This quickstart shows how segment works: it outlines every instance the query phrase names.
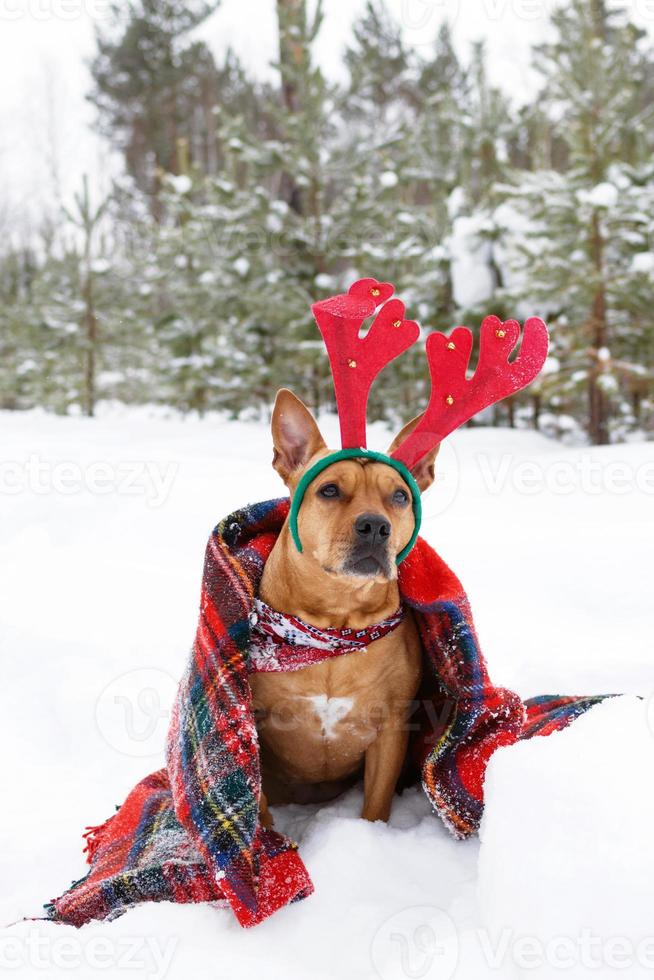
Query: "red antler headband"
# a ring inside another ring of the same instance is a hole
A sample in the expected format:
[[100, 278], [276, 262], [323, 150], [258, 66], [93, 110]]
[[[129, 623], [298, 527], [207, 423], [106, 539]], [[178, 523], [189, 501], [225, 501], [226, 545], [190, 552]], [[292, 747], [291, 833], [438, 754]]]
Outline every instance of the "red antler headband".
[[[431, 393], [427, 409], [414, 429], [389, 457], [366, 450], [366, 409], [371, 384], [384, 367], [414, 344], [421, 333], [418, 323], [404, 318], [405, 306], [399, 299], [393, 298], [394, 285], [367, 278], [354, 282], [346, 293], [313, 304], [312, 310], [324, 340], [332, 370], [343, 450], [322, 459], [305, 473], [294, 494], [290, 517], [291, 530], [298, 549], [302, 550], [297, 527], [299, 508], [308, 485], [323, 469], [342, 458], [369, 457], [392, 466], [400, 472], [412, 491], [416, 526], [412, 539], [398, 557], [398, 563], [408, 554], [417, 536], [420, 518], [420, 493], [409, 470], [453, 431], [483, 409], [528, 386], [541, 370], [547, 355], [549, 339], [546, 324], [536, 316], [526, 320], [519, 352], [513, 360], [508, 360], [520, 337], [520, 324], [515, 320], [500, 321], [496, 316], [487, 316], [481, 324], [479, 359], [472, 378], [466, 377], [473, 343], [472, 331], [458, 326], [448, 337], [439, 332], [430, 333], [425, 344], [431, 379]], [[381, 306], [364, 338], [359, 335], [361, 324]]]

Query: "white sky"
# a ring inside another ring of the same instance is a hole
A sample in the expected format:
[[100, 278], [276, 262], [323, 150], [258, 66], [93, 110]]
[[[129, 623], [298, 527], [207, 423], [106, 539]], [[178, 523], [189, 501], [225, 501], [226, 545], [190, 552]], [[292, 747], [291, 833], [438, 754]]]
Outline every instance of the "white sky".
[[[0, 0], [0, 233], [9, 226], [35, 226], [52, 196], [52, 162], [57, 166], [66, 199], [87, 171], [98, 188], [107, 183], [112, 167], [107, 148], [89, 131], [92, 110], [83, 99], [91, 84], [86, 64], [94, 49], [94, 24], [106, 17], [107, 0]], [[487, 44], [491, 79], [519, 100], [534, 91], [535, 79], [530, 67], [529, 45], [543, 39], [554, 0], [386, 0], [389, 7], [402, 26], [406, 40], [416, 46], [430, 46], [444, 16], [453, 24], [455, 40], [463, 56], [471, 40], [484, 37]], [[275, 0], [223, 0], [221, 7], [200, 32], [218, 55], [231, 45], [253, 71], [260, 75], [270, 72], [269, 63], [276, 55]], [[338, 76], [340, 54], [349, 37], [352, 20], [363, 7], [365, 0], [324, 0], [325, 19], [315, 53], [327, 75]], [[654, 0], [626, 0], [634, 20], [654, 31]]]

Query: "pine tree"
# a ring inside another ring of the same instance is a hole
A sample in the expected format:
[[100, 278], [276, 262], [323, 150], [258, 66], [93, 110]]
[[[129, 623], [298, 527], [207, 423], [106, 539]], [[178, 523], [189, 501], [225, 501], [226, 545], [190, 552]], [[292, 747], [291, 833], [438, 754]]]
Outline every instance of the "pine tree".
[[[588, 434], [596, 442], [652, 431], [654, 196], [653, 143], [654, 59], [644, 37], [621, 15], [596, 0], [574, 0], [554, 14], [555, 38], [536, 54], [546, 84], [536, 100], [516, 110], [488, 81], [482, 45], [473, 47], [469, 65], [458, 59], [447, 24], [442, 26], [429, 53], [412, 51], [381, 0], [369, 0], [356, 22], [344, 61], [350, 77], [341, 87], [328, 83], [315, 63], [314, 46], [323, 15], [319, 3], [310, 18], [305, 0], [277, 0], [279, 51], [275, 80], [254, 82], [231, 51], [219, 65], [190, 32], [215, 6], [213, 0], [182, 5], [174, 0], [139, 0], [125, 8], [114, 7], [114, 24], [100, 36], [93, 95], [103, 130], [124, 153], [126, 172], [97, 216], [87, 189], [60, 222], [44, 222], [39, 238], [22, 249], [5, 243], [0, 260], [0, 405], [17, 408], [41, 404], [57, 411], [92, 411], [98, 400], [155, 401], [195, 412], [266, 413], [277, 387], [289, 384], [317, 408], [334, 405], [328, 364], [308, 307], [365, 274], [397, 281], [408, 311], [427, 331], [465, 321], [474, 329], [489, 311], [504, 317], [541, 314], [553, 324], [553, 351], [547, 370], [529, 391], [496, 410], [495, 421], [531, 421], [547, 430], [563, 432], [588, 413]], [[369, 415], [398, 421], [423, 408], [428, 384], [421, 343], [388, 368], [381, 397], [373, 388]], [[478, 290], [457, 307], [451, 271], [472, 254]]]
[[91, 66], [95, 85], [90, 98], [98, 110], [100, 131], [123, 151], [127, 171], [150, 198], [155, 216], [160, 216], [157, 198], [161, 173], [181, 173], [182, 154], [207, 167], [213, 166], [217, 155], [213, 119], [219, 96], [219, 76], [211, 53], [205, 44], [189, 39], [189, 33], [206, 19], [218, 6], [218, 0], [195, 0], [191, 3], [178, 0], [138, 0], [130, 5], [112, 3], [110, 29], [97, 33], [97, 53]]
[[[448, 242], [450, 227], [447, 199], [458, 177], [457, 144], [453, 123], [462, 75], [446, 28], [439, 34], [432, 59], [423, 62], [403, 47], [400, 28], [381, 4], [369, 4], [353, 29], [354, 42], [345, 56], [351, 70], [349, 84], [340, 101], [344, 125], [336, 149], [344, 176], [332, 212], [344, 275], [327, 285], [341, 290], [355, 276], [373, 275], [397, 281], [407, 305], [407, 315], [421, 320], [426, 329], [451, 326], [453, 309]], [[369, 408], [370, 418], [384, 417], [397, 423], [420, 409], [425, 399], [427, 380], [423, 341], [410, 352], [390, 366], [385, 373], [383, 398], [373, 387]], [[444, 141], [451, 137], [449, 148]]]
[[9, 247], [0, 261], [0, 409], [21, 409], [34, 405], [34, 380], [37, 369], [33, 312], [31, 301], [33, 282], [38, 270], [38, 261], [33, 249], [26, 247]]
[[94, 416], [97, 393], [96, 384], [98, 350], [101, 342], [96, 304], [95, 274], [96, 270], [93, 263], [93, 250], [99, 225], [108, 207], [108, 199], [103, 200], [95, 208], [91, 203], [88, 180], [85, 175], [81, 193], [75, 195], [75, 211], [67, 213], [68, 218], [81, 234], [83, 254], [80, 270], [81, 275], [80, 288], [83, 306], [82, 316], [83, 332], [83, 400], [85, 415]]
[[85, 181], [72, 209], [53, 226], [46, 222], [33, 248], [11, 250], [0, 263], [0, 361], [0, 401], [7, 407], [28, 408], [38, 404], [58, 412], [83, 411], [92, 415], [99, 399], [116, 398], [126, 401], [142, 397], [142, 369], [148, 358], [143, 327], [130, 312], [135, 267], [129, 253], [119, 248], [107, 219], [108, 199], [94, 205], [88, 185]]
[[470, 87], [468, 77], [454, 49], [451, 30], [447, 21], [441, 25], [431, 57], [420, 65], [416, 88], [419, 108], [415, 133], [416, 151], [421, 167], [429, 169], [432, 179], [440, 184], [443, 196], [448, 196], [462, 181], [461, 167], [467, 138], [468, 123], [466, 115], [470, 101]]
[[555, 352], [562, 370], [551, 379], [550, 387], [562, 404], [583, 415], [580, 399], [581, 389], [586, 388], [588, 434], [592, 442], [602, 444], [619, 435], [630, 410], [625, 399], [630, 382], [624, 369], [627, 339], [642, 330], [642, 313], [629, 313], [631, 291], [640, 285], [630, 272], [635, 254], [651, 245], [649, 219], [641, 201], [648, 196], [646, 168], [652, 148], [651, 124], [654, 119], [654, 101], [643, 103], [642, 84], [652, 71], [652, 55], [636, 28], [620, 12], [609, 12], [599, 0], [577, 0], [553, 14], [557, 39], [539, 49], [539, 67], [546, 80], [541, 102], [556, 120], [556, 132], [567, 148], [570, 163], [562, 172], [540, 171], [522, 178], [510, 195], [533, 225], [521, 248], [527, 292], [554, 321]]
[[465, 143], [462, 154], [461, 185], [465, 188], [468, 201], [473, 205], [483, 201], [495, 183], [506, 176], [510, 141], [513, 129], [508, 97], [488, 81], [486, 57], [483, 42], [477, 42], [473, 46], [467, 93], [467, 105], [464, 117], [466, 125]]
[[367, 0], [364, 10], [353, 25], [351, 42], [344, 54], [344, 63], [350, 75], [349, 92], [349, 114], [376, 128], [396, 118], [398, 109], [414, 102], [415, 91], [411, 81], [411, 54], [402, 39], [401, 27], [391, 16], [383, 0]]

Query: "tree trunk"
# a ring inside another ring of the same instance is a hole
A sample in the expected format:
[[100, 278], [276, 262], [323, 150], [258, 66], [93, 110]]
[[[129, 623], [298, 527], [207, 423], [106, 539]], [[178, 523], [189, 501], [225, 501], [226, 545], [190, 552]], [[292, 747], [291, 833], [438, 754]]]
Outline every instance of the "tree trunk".
[[593, 30], [594, 35], [605, 42], [608, 40], [608, 24], [607, 9], [605, 0], [590, 0], [590, 12], [592, 20]]
[[277, 0], [278, 27], [279, 33], [279, 52], [283, 99], [286, 109], [291, 113], [297, 113], [300, 107], [300, 96], [297, 83], [297, 73], [305, 60], [306, 8], [305, 0]]
[[631, 398], [632, 402], [632, 408], [635, 420], [639, 424], [641, 420], [641, 393], [636, 387], [632, 392]]
[[91, 271], [87, 264], [85, 283], [83, 292], [85, 305], [84, 321], [86, 330], [86, 349], [84, 379], [84, 412], [89, 418], [94, 416], [96, 396], [95, 384], [96, 380], [96, 351], [98, 335], [98, 325], [94, 307], [93, 287]]
[[[302, 94], [298, 82], [307, 66], [306, 62], [308, 55], [306, 37], [306, 0], [277, 0], [278, 31], [279, 43], [279, 61], [281, 80], [281, 92], [285, 109], [292, 116], [298, 115], [302, 110]], [[292, 174], [284, 170], [281, 180], [281, 193], [291, 209], [300, 215], [304, 213], [303, 195]]]
[[540, 418], [542, 403], [541, 395], [537, 393], [532, 396], [532, 425], [535, 430], [539, 430], [540, 424]]
[[603, 277], [603, 254], [604, 246], [597, 211], [592, 219], [591, 248], [593, 261], [597, 274], [598, 281], [593, 301], [590, 323], [592, 364], [590, 365], [588, 390], [589, 400], [589, 433], [593, 444], [602, 445], [609, 443], [609, 422], [610, 408], [607, 396], [600, 383], [602, 364], [599, 351], [608, 347], [608, 332], [605, 283]]

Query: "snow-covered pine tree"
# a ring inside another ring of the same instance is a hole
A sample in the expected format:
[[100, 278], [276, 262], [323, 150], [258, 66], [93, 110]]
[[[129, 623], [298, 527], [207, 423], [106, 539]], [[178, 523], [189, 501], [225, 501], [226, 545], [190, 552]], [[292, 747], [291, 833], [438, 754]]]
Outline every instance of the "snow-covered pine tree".
[[233, 169], [241, 171], [246, 148], [240, 141], [237, 147], [225, 150], [226, 176], [207, 178], [171, 175], [165, 180], [162, 194], [165, 216], [152, 240], [153, 259], [146, 273], [144, 306], [156, 310], [153, 320], [156, 341], [157, 395], [161, 401], [187, 411], [225, 410], [236, 413], [249, 407], [256, 409], [270, 400], [270, 373], [277, 365], [277, 352], [271, 349], [265, 327], [271, 295], [269, 281], [270, 265], [266, 226], [272, 203], [264, 187], [254, 191], [240, 187], [237, 180], [229, 177], [231, 152], [239, 156]]
[[[429, 58], [423, 60], [404, 46], [400, 27], [380, 2], [368, 4], [353, 30], [353, 40], [344, 57], [351, 74], [340, 103], [342, 120], [335, 151], [340, 156], [343, 175], [333, 209], [335, 235], [346, 276], [337, 283], [340, 289], [354, 276], [373, 275], [389, 278], [401, 285], [401, 294], [407, 305], [407, 315], [419, 319], [427, 330], [451, 327], [452, 299], [447, 241], [450, 229], [447, 198], [458, 171], [456, 138], [446, 149], [444, 137], [453, 120], [457, 92], [449, 88], [459, 72], [446, 30], [442, 31]], [[398, 422], [424, 407], [428, 378], [421, 344], [386, 369], [382, 397], [372, 388], [369, 414]]]
[[483, 41], [473, 43], [471, 63], [468, 72], [468, 83], [463, 118], [465, 125], [464, 145], [462, 149], [460, 181], [469, 202], [474, 205], [484, 201], [494, 184], [505, 176], [509, 159], [509, 148], [514, 129], [508, 96], [489, 81], [485, 49]]
[[24, 409], [37, 403], [40, 397], [37, 352], [37, 329], [32, 301], [33, 284], [39, 270], [38, 259], [33, 249], [29, 247], [9, 246], [0, 259], [0, 409]]
[[26, 358], [19, 362], [16, 389], [22, 405], [43, 405], [58, 412], [81, 411], [92, 416], [99, 400], [117, 398], [122, 400], [141, 399], [144, 391], [138, 384], [138, 373], [145, 359], [143, 346], [133, 341], [139, 330], [130, 313], [130, 298], [133, 288], [133, 269], [119, 249], [105, 219], [109, 201], [106, 197], [95, 202], [85, 179], [73, 206], [63, 214], [55, 229], [45, 228], [25, 285], [8, 309], [10, 325], [14, 321], [21, 337], [21, 348]]
[[[491, 193], [495, 183], [506, 175], [514, 131], [510, 104], [506, 96], [488, 82], [485, 50], [482, 44], [472, 45], [470, 64], [464, 67], [453, 50], [450, 28], [444, 23], [437, 38], [433, 59], [423, 65], [419, 83], [423, 104], [416, 122], [416, 136], [422, 170], [431, 177], [430, 204], [440, 209], [431, 219], [443, 229], [443, 270], [447, 275], [442, 305], [436, 310], [436, 324], [441, 328], [464, 322], [476, 334], [483, 318], [489, 311], [501, 316], [513, 315], [503, 302], [504, 272], [496, 260], [493, 244], [494, 230], [489, 217]], [[504, 413], [512, 421], [513, 400], [508, 400]], [[501, 418], [494, 409], [493, 418]]]
[[94, 87], [89, 97], [98, 110], [98, 128], [123, 153], [126, 170], [149, 199], [154, 216], [159, 217], [158, 192], [161, 173], [180, 173], [180, 154], [190, 152], [193, 160], [209, 170], [217, 166], [218, 154], [213, 116], [219, 97], [221, 80], [211, 52], [204, 42], [193, 39], [191, 34], [218, 6], [218, 0], [137, 0], [129, 4], [112, 2], [102, 28], [96, 31], [97, 52], [91, 65]]
[[[22, 249], [4, 244], [0, 267], [0, 399], [7, 406], [45, 405], [60, 411], [88, 409], [89, 294], [98, 329], [95, 355], [96, 398], [163, 402], [187, 410], [266, 411], [278, 385], [291, 384], [318, 408], [332, 403], [328, 366], [308, 309], [312, 300], [344, 288], [355, 276], [372, 274], [396, 280], [409, 310], [428, 330], [465, 322], [474, 329], [488, 311], [504, 316], [542, 313], [555, 325], [551, 369], [528, 394], [534, 419], [582, 417], [591, 405], [591, 438], [606, 438], [608, 410], [612, 439], [651, 426], [652, 352], [652, 119], [654, 63], [646, 41], [620, 14], [593, 0], [576, 0], [556, 12], [554, 41], [538, 53], [547, 85], [534, 102], [512, 111], [505, 97], [489, 86], [479, 45], [465, 69], [456, 56], [447, 25], [440, 30], [432, 50], [412, 50], [380, 0], [367, 4], [355, 26], [345, 60], [351, 76], [341, 88], [327, 83], [315, 64], [314, 42], [322, 20], [319, 6], [309, 18], [306, 0], [278, 0], [279, 54], [277, 80], [255, 83], [231, 52], [217, 65], [189, 31], [215, 4], [138, 0], [101, 37], [95, 92], [103, 129], [125, 155], [127, 177], [116, 187], [89, 256], [70, 220], [47, 223], [39, 240]], [[372, 390], [371, 415], [405, 417], [425, 403], [426, 371], [420, 348], [388, 368], [383, 401]], [[514, 416], [511, 405], [499, 409], [498, 422]], [[154, 4], [158, 8], [151, 24], [141, 15]]]
[[648, 287], [648, 259], [638, 256], [652, 252], [651, 214], [644, 205], [651, 199], [651, 156], [653, 145], [654, 99], [642, 97], [652, 73], [652, 50], [643, 33], [629, 22], [624, 12], [609, 10], [601, 0], [575, 0], [553, 14], [556, 40], [540, 48], [538, 65], [546, 80], [541, 101], [550, 114], [558, 136], [566, 145], [569, 161], [562, 172], [543, 170], [521, 177], [508, 195], [531, 224], [518, 247], [522, 257], [522, 298], [537, 304], [554, 326], [554, 355], [559, 368], [548, 380], [547, 390], [556, 410], [586, 418], [590, 441], [601, 444], [623, 434], [624, 426], [635, 423], [634, 412], [641, 413], [646, 382], [638, 365], [653, 341], [642, 298]]

